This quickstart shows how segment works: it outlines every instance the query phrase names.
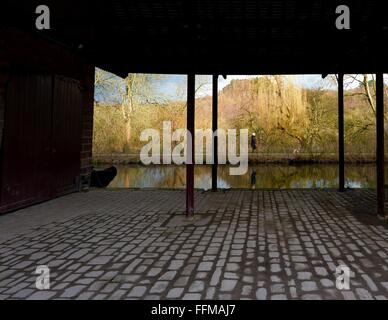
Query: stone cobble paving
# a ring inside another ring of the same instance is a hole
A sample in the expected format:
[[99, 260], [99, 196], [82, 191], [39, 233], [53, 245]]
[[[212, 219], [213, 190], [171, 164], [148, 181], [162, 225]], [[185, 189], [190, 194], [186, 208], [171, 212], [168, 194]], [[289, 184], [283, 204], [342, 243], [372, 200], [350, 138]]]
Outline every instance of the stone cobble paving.
[[[388, 299], [388, 230], [385, 223], [372, 216], [374, 194], [369, 190], [352, 190], [342, 193], [332, 190], [232, 190], [214, 193], [197, 191], [195, 195], [197, 216], [194, 220], [183, 219], [185, 191], [161, 190], [117, 191], [97, 190], [86, 193], [71, 195], [0, 217], [0, 229], [3, 233], [0, 242], [0, 299], [274, 299]], [[340, 265], [347, 265], [351, 270], [350, 290], [344, 291], [336, 289], [335, 268]], [[50, 290], [37, 290], [35, 284], [37, 275], [35, 271], [38, 265], [50, 266]], [[14, 226], [11, 232], [6, 229], [11, 218], [13, 225], [24, 225], [19, 235]], [[46, 218], [41, 214], [47, 212]]]

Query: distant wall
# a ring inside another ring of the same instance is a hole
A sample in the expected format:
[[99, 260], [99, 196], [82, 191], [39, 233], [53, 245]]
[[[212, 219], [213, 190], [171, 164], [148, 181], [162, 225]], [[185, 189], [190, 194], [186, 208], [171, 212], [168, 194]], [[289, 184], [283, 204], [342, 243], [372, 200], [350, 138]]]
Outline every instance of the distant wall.
[[[303, 153], [295, 154], [273, 153], [261, 153], [258, 152], [254, 153], [249, 153], [248, 157], [249, 163], [255, 164], [256, 163], [338, 163], [338, 155], [334, 153], [318, 154], [311, 154]], [[97, 164], [136, 164], [140, 163], [140, 152], [134, 152], [130, 154], [119, 154], [115, 153], [109, 154], [93, 154], [93, 162]], [[370, 163], [375, 162], [375, 154], [359, 154], [355, 155], [349, 154], [345, 154], [345, 161], [348, 163]]]

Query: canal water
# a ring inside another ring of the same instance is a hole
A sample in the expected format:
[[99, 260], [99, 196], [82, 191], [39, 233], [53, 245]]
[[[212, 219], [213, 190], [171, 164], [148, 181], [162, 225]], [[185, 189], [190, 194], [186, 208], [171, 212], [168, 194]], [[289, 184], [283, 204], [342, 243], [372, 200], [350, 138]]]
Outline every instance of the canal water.
[[[229, 174], [229, 166], [225, 165], [220, 165], [218, 169], [218, 186], [223, 189], [234, 188], [252, 189], [255, 188], [277, 189], [308, 188], [338, 188], [338, 166], [335, 164], [301, 164], [295, 165], [269, 164], [251, 165], [247, 173], [241, 176], [233, 176]], [[117, 165], [118, 173], [116, 177], [107, 188], [158, 188], [181, 189], [185, 188], [185, 166], [165, 165], [154, 165], [150, 166], [134, 165]], [[375, 166], [372, 164], [366, 164], [358, 165], [350, 164], [345, 167], [346, 183], [346, 187], [351, 188], [374, 188], [376, 179]], [[207, 190], [211, 188], [211, 166], [207, 165], [199, 165], [195, 167], [195, 187], [201, 189]]]

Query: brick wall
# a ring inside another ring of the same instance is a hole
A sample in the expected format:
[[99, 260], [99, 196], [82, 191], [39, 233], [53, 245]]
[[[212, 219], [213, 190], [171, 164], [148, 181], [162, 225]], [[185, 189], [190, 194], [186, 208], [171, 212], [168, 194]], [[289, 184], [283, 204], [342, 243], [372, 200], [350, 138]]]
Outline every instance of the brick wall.
[[81, 169], [80, 190], [86, 190], [89, 188], [91, 171], [92, 161], [92, 150], [93, 128], [94, 95], [94, 67], [90, 65], [85, 65], [83, 69], [83, 77], [81, 80], [81, 89], [83, 93], [82, 125], [81, 150]]

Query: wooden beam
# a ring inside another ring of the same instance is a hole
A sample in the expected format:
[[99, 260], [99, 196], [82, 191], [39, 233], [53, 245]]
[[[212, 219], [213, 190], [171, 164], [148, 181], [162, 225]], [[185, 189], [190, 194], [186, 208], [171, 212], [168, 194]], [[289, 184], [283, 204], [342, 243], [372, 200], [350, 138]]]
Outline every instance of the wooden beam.
[[344, 160], [345, 162], [344, 155], [344, 91], [343, 84], [344, 74], [338, 74], [338, 150], [339, 172], [339, 191], [342, 192], [345, 190], [345, 167]]
[[385, 183], [384, 170], [385, 159], [384, 158], [384, 86], [383, 73], [377, 73], [376, 76], [376, 169], [377, 191], [377, 214], [382, 217], [386, 216], [385, 215], [384, 204], [385, 200], [384, 183]]
[[[218, 129], [218, 75], [213, 75], [212, 82], [212, 129], [213, 135]], [[217, 191], [218, 186], [217, 185], [217, 179], [218, 175], [217, 171], [218, 165], [218, 137], [214, 135], [213, 142], [213, 152], [212, 175], [212, 191]]]
[[[191, 133], [191, 146], [188, 142], [188, 148], [187, 153], [188, 157], [186, 165], [186, 216], [194, 216], [194, 175], [195, 141], [194, 133], [195, 131], [195, 74], [188, 74], [187, 79], [187, 129], [188, 133]], [[190, 139], [187, 141], [190, 142]]]

